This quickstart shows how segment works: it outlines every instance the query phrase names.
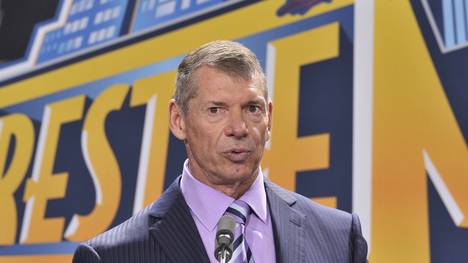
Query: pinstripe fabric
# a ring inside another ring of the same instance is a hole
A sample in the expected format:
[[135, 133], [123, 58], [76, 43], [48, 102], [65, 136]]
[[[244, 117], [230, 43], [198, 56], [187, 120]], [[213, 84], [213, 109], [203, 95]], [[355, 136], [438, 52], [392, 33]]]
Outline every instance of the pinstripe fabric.
[[[88, 262], [107, 262], [120, 263], [129, 262], [142, 263], [146, 262], [161, 263], [205, 263], [209, 260], [188, 207], [181, 193], [179, 186], [180, 176], [163, 194], [160, 199], [123, 223], [80, 245], [74, 253], [73, 263]], [[362, 236], [358, 217], [335, 209], [327, 208], [312, 202], [308, 199], [279, 187], [266, 179], [265, 183], [270, 213], [273, 223], [277, 263], [339, 263], [344, 262], [361, 263], [366, 262], [367, 246]]]
[[359, 220], [356, 215], [319, 205], [302, 196], [284, 189], [266, 180], [266, 187], [270, 210], [274, 226], [275, 242], [277, 261], [287, 263], [291, 262], [298, 263], [339, 263], [343, 262], [362, 263], [366, 262], [367, 250], [367, 244], [361, 234], [361, 230]]
[[187, 205], [179, 189], [179, 177], [163, 194], [159, 200], [121, 224], [88, 241], [77, 248], [73, 259], [73, 263], [86, 262], [105, 262], [126, 263], [133, 262], [138, 263], [149, 262], [170, 263], [209, 262], [209, 260]]

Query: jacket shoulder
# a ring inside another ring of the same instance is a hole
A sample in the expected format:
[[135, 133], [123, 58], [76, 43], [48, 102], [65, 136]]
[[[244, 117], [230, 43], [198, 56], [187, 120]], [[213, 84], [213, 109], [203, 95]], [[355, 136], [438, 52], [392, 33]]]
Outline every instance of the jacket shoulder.
[[349, 262], [358, 263], [363, 263], [367, 262], [367, 243], [362, 234], [360, 222], [358, 215], [353, 213], [350, 213], [333, 208], [327, 207], [312, 201], [302, 196], [295, 194], [297, 199], [297, 209], [304, 212], [307, 220], [306, 224], [309, 231], [309, 238], [314, 238], [319, 237], [320, 240], [325, 241], [333, 248], [334, 253], [338, 253], [336, 248], [342, 248], [342, 251], [349, 251], [342, 256], [349, 258]]
[[149, 238], [149, 232], [148, 230], [151, 223], [151, 219], [147, 212], [149, 208], [146, 208], [130, 218], [118, 225], [108, 230], [85, 242], [88, 245], [98, 250], [127, 244], [137, 242], [141, 242]]
[[76, 249], [73, 262], [109, 262], [165, 262], [165, 255], [162, 251], [160, 246], [151, 234], [151, 230], [173, 205], [181, 196], [177, 179], [162, 195], [159, 199], [122, 223], [91, 239], [83, 243]]
[[148, 251], [148, 247], [155, 246], [154, 242], [150, 240], [148, 227], [150, 218], [148, 215], [146, 208], [122, 223], [110, 229], [79, 245], [74, 254], [73, 259], [73, 263], [113, 262], [133, 262], [132, 259], [142, 251]]
[[308, 244], [319, 247], [322, 252], [330, 250], [330, 254], [334, 254], [338, 253], [341, 258], [349, 258], [351, 262], [366, 262], [367, 250], [367, 246], [366, 242], [362, 236], [360, 222], [357, 215], [333, 208], [322, 205], [294, 192], [289, 191], [271, 182], [267, 182], [266, 186], [275, 194], [281, 198], [285, 202], [294, 210], [298, 213], [303, 215], [304, 219], [304, 227], [306, 239]]
[[349, 231], [351, 228], [352, 221], [353, 219], [352, 214], [338, 209], [325, 206], [296, 193], [292, 193], [296, 199], [296, 204], [295, 202], [294, 208], [300, 211], [305, 214], [308, 218], [321, 223], [325, 227], [330, 226], [332, 229], [337, 230], [343, 229]]
[[336, 227], [342, 228], [350, 230], [351, 224], [353, 218], [351, 214], [347, 212], [333, 208], [328, 207], [320, 204], [309, 199], [299, 194], [285, 189], [267, 180], [266, 182], [266, 186], [269, 190], [271, 192], [275, 194], [279, 197], [295, 210], [302, 214], [306, 217], [308, 221], [312, 220], [324, 225], [325, 226], [329, 226], [336, 231]]

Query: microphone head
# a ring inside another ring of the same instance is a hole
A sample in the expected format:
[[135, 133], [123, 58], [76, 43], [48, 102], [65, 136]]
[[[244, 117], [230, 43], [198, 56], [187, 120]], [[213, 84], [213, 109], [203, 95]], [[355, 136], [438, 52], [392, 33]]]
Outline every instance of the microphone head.
[[216, 235], [217, 241], [221, 236], [222, 235], [229, 235], [230, 239], [225, 241], [232, 242], [234, 238], [234, 233], [236, 224], [235, 219], [231, 216], [227, 215], [223, 215], [219, 221], [217, 225], [217, 230]]
[[219, 221], [217, 225], [217, 229], [215, 243], [215, 257], [219, 260], [223, 252], [226, 257], [227, 261], [231, 258], [232, 254], [232, 245], [234, 238], [234, 234], [236, 223], [233, 217], [228, 215], [223, 215]]

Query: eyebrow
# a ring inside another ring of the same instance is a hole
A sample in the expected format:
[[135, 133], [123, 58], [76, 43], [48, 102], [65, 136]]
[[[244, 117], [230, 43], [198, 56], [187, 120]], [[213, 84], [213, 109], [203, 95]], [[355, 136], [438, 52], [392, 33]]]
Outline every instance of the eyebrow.
[[254, 99], [249, 101], [248, 100], [247, 105], [254, 104], [263, 104], [263, 103], [262, 99]]
[[227, 104], [223, 102], [217, 101], [208, 101], [208, 105], [209, 104], [217, 106], [227, 106]]
[[[227, 104], [223, 102], [219, 101], [208, 101], [209, 106], [210, 105], [219, 106], [227, 106]], [[246, 105], [250, 105], [254, 104], [258, 105], [262, 104], [262, 100], [260, 99], [254, 99], [249, 101], [248, 102], [244, 104]]]

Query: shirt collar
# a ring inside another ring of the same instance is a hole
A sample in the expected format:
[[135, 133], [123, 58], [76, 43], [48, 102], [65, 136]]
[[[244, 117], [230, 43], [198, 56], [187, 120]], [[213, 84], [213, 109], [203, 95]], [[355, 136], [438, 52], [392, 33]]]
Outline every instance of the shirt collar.
[[251, 186], [239, 199], [247, 203], [251, 208], [257, 217], [264, 223], [266, 223], [267, 217], [267, 204], [266, 193], [264, 183], [264, 179], [261, 167], [259, 167], [259, 172], [257, 177]]
[[[184, 166], [180, 184], [180, 188], [185, 199], [193, 214], [197, 217], [204, 227], [210, 231], [214, 230], [219, 220], [229, 206], [234, 200], [233, 198], [201, 182], [192, 175], [188, 166], [188, 159], [184, 162]], [[266, 223], [267, 215], [267, 203], [263, 175], [260, 168], [259, 173], [254, 182], [251, 186], [239, 199], [249, 204], [256, 216], [264, 223]]]

